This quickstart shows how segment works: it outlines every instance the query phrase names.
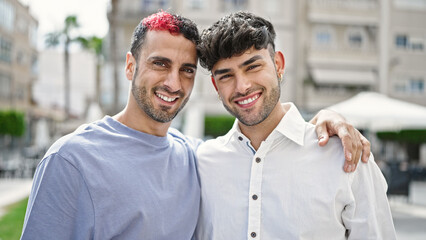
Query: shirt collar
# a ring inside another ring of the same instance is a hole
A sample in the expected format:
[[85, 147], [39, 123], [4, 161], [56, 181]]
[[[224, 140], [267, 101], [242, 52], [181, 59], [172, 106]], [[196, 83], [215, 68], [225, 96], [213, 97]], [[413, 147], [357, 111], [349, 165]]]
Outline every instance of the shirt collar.
[[286, 113], [277, 126], [274, 131], [276, 131], [280, 133], [286, 137], [299, 145], [304, 146], [304, 140], [306, 124], [305, 120], [303, 118], [299, 112], [297, 108], [293, 103], [289, 102], [290, 103], [283, 103], [282, 106], [286, 111]]
[[[299, 112], [297, 108], [293, 103], [289, 102], [290, 103], [282, 103], [282, 107], [286, 110], [286, 113], [279, 123], [275, 129], [271, 134], [275, 134], [275, 132], [281, 133], [283, 135], [299, 145], [304, 146], [304, 139], [306, 123], [305, 121]], [[242, 134], [240, 129], [238, 125], [238, 119], [235, 119], [233, 126], [229, 132], [224, 136], [225, 141], [223, 142], [226, 144], [233, 138], [237, 138], [242, 137], [246, 139], [246, 137]]]

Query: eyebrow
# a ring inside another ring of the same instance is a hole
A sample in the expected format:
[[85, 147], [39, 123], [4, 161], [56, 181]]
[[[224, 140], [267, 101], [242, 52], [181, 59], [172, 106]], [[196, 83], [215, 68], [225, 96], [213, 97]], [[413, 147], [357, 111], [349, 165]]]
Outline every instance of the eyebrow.
[[[159, 56], [155, 56], [148, 58], [148, 61], [156, 61], [154, 60], [166, 62], [170, 64], [172, 63], [172, 60], [168, 58]], [[190, 63], [185, 63], [181, 66], [188, 67], [190, 67], [196, 69], [197, 69], [197, 65]]]
[[260, 59], [262, 59], [262, 56], [260, 55], [256, 55], [246, 61], [239, 65], [238, 67], [241, 68], [250, 64]]
[[189, 63], [186, 63], [182, 65], [185, 67], [190, 67], [196, 69], [197, 69], [197, 65]]
[[[242, 63], [243, 64], [238, 65], [239, 68], [241, 68], [245, 66], [249, 65], [256, 61], [263, 58], [262, 57], [261, 55], [256, 55], [251, 58]], [[213, 74], [214, 76], [226, 73], [231, 71], [231, 69], [227, 68], [225, 69], [219, 69], [213, 72]]]
[[148, 60], [149, 61], [159, 60], [162, 61], [170, 63], [172, 62], [172, 60], [168, 58], [164, 57], [156, 56], [151, 56], [153, 57], [149, 57]]

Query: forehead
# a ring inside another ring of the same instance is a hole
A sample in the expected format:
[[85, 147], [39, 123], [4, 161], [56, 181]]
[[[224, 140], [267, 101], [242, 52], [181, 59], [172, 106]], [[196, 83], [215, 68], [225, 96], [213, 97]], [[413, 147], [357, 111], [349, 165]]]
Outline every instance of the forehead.
[[191, 41], [187, 39], [181, 34], [172, 34], [168, 31], [157, 31], [148, 31], [145, 37], [143, 45], [141, 49], [141, 57], [160, 56], [169, 58], [188, 62], [192, 62], [197, 61], [196, 45]]
[[235, 55], [229, 58], [225, 58], [221, 59], [213, 66], [212, 71], [225, 68], [229, 69], [240, 66], [242, 64], [251, 58], [255, 56], [259, 56], [261, 57], [257, 60], [264, 61], [268, 61], [268, 59], [271, 59], [268, 49], [262, 49], [258, 50], [253, 47], [251, 47], [251, 48], [245, 51], [241, 54]]

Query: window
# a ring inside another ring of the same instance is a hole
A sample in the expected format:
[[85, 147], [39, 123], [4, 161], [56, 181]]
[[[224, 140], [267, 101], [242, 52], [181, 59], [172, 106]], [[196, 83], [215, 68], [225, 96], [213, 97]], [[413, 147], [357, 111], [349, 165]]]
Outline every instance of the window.
[[415, 52], [423, 52], [425, 49], [424, 45], [426, 41], [426, 39], [419, 37], [412, 37], [402, 34], [398, 34], [395, 38], [395, 45], [397, 49], [402, 49], [409, 50]]
[[204, 9], [205, 7], [206, 2], [202, 0], [188, 0], [187, 3], [188, 5], [187, 6], [191, 9]]
[[1, 26], [7, 30], [10, 31], [12, 31], [14, 27], [15, 11], [14, 7], [8, 1], [4, 0], [0, 0], [0, 26]]
[[367, 45], [367, 40], [368, 40], [366, 32], [364, 28], [358, 27], [351, 27], [347, 29], [346, 34], [346, 42], [348, 46], [348, 47], [352, 48], [357, 49], [365, 48]]
[[406, 35], [397, 35], [395, 39], [395, 43], [397, 48], [405, 49], [408, 45], [408, 40]]
[[361, 48], [359, 47], [361, 47], [363, 43], [363, 39], [360, 33], [359, 32], [357, 33], [350, 33], [348, 37], [348, 42], [351, 47]]
[[394, 83], [394, 88], [395, 92], [399, 93], [408, 94], [424, 94], [425, 92], [425, 80], [421, 77], [409, 77], [404, 79], [404, 78], [399, 80]]
[[12, 45], [11, 41], [9, 41], [5, 39], [0, 37], [0, 61], [6, 62], [7, 63], [11, 63], [11, 59]]
[[421, 78], [411, 78], [413, 79], [409, 79], [408, 87], [409, 91], [409, 93], [423, 93], [425, 88], [425, 84], [423, 79]]
[[319, 49], [328, 48], [332, 46], [334, 41], [334, 29], [330, 26], [317, 26], [313, 28], [313, 33], [312, 46]]
[[170, 0], [143, 0], [142, 3], [142, 9], [145, 11], [150, 12], [154, 12], [159, 10], [160, 9], [168, 9], [170, 6]]
[[247, 8], [247, 0], [222, 0], [222, 7], [224, 11], [227, 11], [232, 10], [230, 11], [237, 10], [243, 10]]
[[0, 99], [6, 100], [4, 99], [9, 99], [10, 95], [11, 85], [11, 78], [9, 75], [5, 75], [1, 73], [0, 74]]
[[411, 50], [416, 52], [419, 51], [417, 52], [422, 52], [424, 49], [424, 40], [420, 38], [410, 38], [410, 46]]
[[37, 55], [33, 55], [31, 61], [31, 70], [32, 74], [38, 74], [38, 60]]

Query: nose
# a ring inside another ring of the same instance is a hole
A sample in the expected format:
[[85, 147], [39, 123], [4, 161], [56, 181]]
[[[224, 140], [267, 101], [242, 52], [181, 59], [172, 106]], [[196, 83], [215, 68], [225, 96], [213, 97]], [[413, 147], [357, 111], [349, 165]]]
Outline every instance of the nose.
[[235, 91], [243, 94], [247, 92], [247, 88], [248, 90], [251, 86], [251, 83], [249, 79], [243, 76], [235, 76], [236, 79], [235, 84]]
[[171, 92], [175, 92], [181, 90], [181, 81], [179, 73], [180, 72], [175, 70], [169, 72], [165, 81], [164, 80], [164, 84]]

